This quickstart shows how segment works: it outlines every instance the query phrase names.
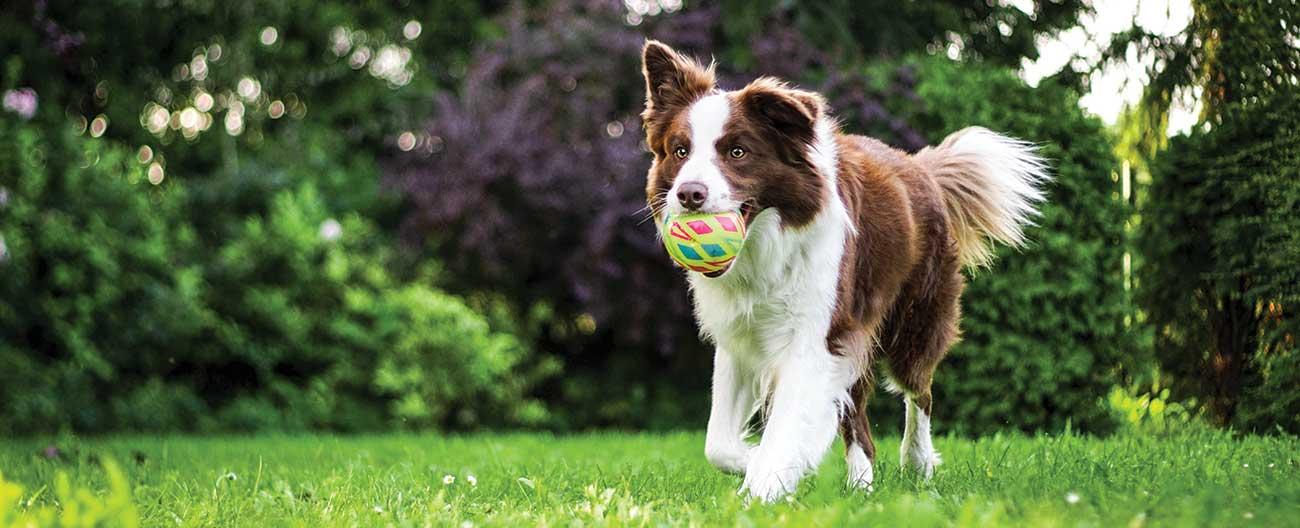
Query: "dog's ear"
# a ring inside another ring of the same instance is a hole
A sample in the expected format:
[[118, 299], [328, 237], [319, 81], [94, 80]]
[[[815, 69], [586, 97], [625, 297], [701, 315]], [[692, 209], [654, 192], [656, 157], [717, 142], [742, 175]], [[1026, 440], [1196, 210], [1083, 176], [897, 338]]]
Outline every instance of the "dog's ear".
[[693, 59], [683, 56], [664, 44], [654, 40], [647, 40], [644, 46], [642, 56], [643, 74], [645, 78], [647, 91], [645, 117], [649, 117], [653, 113], [687, 105], [715, 88], [714, 68], [712, 64], [706, 68]]
[[818, 94], [790, 88], [783, 83], [771, 78], [760, 78], [746, 86], [738, 95], [740, 106], [750, 116], [784, 136], [810, 145], [814, 140], [816, 123], [826, 111], [826, 101]]

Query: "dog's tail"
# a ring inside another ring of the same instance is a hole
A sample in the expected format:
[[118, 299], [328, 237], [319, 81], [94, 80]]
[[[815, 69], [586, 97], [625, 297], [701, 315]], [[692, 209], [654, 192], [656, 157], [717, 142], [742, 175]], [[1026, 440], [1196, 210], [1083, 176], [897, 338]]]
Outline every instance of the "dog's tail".
[[1036, 208], [1045, 198], [1043, 186], [1050, 178], [1046, 161], [1038, 155], [1035, 146], [1024, 141], [998, 134], [981, 127], [969, 127], [951, 134], [938, 146], [924, 148], [914, 158], [932, 174], [942, 191], [962, 264], [969, 267], [987, 266], [995, 256], [991, 243], [995, 241], [1019, 248], [1024, 242], [1024, 227], [1032, 223], [1038, 212]]

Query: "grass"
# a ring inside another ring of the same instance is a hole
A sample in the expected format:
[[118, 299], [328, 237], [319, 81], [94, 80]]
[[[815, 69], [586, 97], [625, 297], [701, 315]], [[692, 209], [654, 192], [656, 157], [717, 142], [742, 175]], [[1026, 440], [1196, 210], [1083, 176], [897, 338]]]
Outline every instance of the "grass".
[[[939, 438], [936, 444], [946, 459], [931, 482], [921, 482], [897, 469], [897, 438], [881, 439], [875, 491], [869, 495], [846, 489], [840, 446], [792, 500], [771, 506], [748, 505], [734, 493], [741, 479], [714, 471], [702, 457], [701, 433], [553, 436], [541, 434], [326, 436], [64, 438], [56, 441], [14, 440], [0, 442], [0, 467], [18, 514], [44, 514], [50, 522], [59, 512], [101, 510], [108, 516], [129, 515], [131, 506], [113, 510], [114, 499], [132, 504], [143, 526], [594, 525], [856, 525], [895, 523], [906, 525], [1161, 526], [1235, 525], [1282, 526], [1300, 524], [1300, 441], [1292, 437], [1238, 437], [1209, 432], [1169, 437], [1118, 436], [1113, 438], [992, 436], [979, 439]], [[104, 460], [116, 460], [126, 478], [115, 486], [102, 466]], [[0, 484], [0, 526], [14, 520], [15, 508], [5, 515], [5, 484]], [[72, 485], [59, 488], [59, 473], [67, 474]], [[54, 444], [61, 454], [51, 459], [45, 451]]]

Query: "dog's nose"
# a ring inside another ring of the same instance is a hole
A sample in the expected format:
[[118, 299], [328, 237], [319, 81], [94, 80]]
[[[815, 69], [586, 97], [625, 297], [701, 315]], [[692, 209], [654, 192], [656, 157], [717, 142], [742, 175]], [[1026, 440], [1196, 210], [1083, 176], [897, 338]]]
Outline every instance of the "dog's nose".
[[677, 195], [679, 201], [687, 210], [697, 210], [702, 207], [708, 196], [708, 189], [703, 183], [695, 182], [688, 182], [680, 185]]

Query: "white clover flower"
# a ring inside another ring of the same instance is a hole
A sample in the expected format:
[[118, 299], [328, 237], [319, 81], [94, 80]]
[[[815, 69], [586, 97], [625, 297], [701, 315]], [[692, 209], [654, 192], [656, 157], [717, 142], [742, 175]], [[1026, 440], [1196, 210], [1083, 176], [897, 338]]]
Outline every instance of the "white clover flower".
[[476, 477], [472, 474], [470, 474], [465, 477], [466, 482], [468, 482], [471, 486], [475, 486], [477, 485], [477, 481]]
[[1065, 498], [1066, 502], [1070, 504], [1076, 504], [1080, 502], [1081, 498], [1079, 494], [1075, 492], [1068, 492]]
[[383, 514], [384, 512], [383, 508], [381, 506], [377, 505], [373, 507], [373, 511], [378, 514]]
[[450, 485], [454, 483], [456, 478], [452, 475], [448, 474], [443, 477], [442, 481], [444, 485]]

